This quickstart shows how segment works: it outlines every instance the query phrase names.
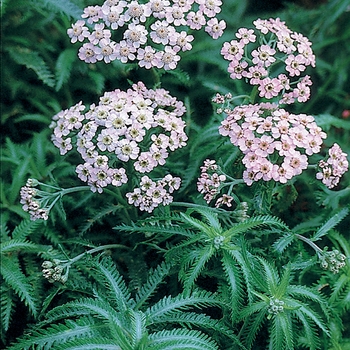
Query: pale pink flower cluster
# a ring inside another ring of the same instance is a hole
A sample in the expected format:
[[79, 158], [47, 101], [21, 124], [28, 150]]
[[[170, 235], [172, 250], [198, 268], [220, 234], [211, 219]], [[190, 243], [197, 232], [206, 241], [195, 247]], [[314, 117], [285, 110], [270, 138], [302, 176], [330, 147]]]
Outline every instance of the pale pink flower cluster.
[[101, 97], [98, 105], [92, 104], [87, 112], [82, 111], [86, 108], [80, 103], [54, 116], [52, 142], [59, 148], [62, 155], [73, 149], [73, 144], [83, 160], [76, 168], [77, 175], [82, 181], [87, 182], [93, 192], [102, 192], [104, 187], [111, 185], [118, 187], [128, 182], [128, 175], [126, 169], [133, 168], [133, 173], [147, 174], [157, 167], [165, 164], [170, 152], [185, 146], [188, 138], [184, 131], [185, 123], [181, 118], [186, 110], [182, 102], [169, 95], [168, 91], [160, 88], [155, 90], [147, 89], [143, 83], [139, 82], [126, 91], [116, 90], [111, 92], [107, 92]]
[[40, 219], [47, 220], [49, 211], [45, 206], [41, 195], [41, 191], [36, 188], [37, 184], [37, 181], [32, 179], [28, 179], [26, 185], [21, 188], [20, 193], [20, 202], [24, 211], [28, 212], [30, 215], [30, 219], [34, 221]]
[[338, 185], [339, 181], [343, 174], [347, 171], [349, 167], [349, 163], [347, 159], [347, 153], [343, 152], [339, 145], [335, 143], [328, 151], [329, 156], [327, 160], [321, 160], [318, 164], [321, 171], [316, 174], [316, 178], [322, 181], [327, 187], [331, 189]]
[[312, 83], [308, 75], [302, 76], [308, 65], [315, 66], [315, 57], [311, 48], [311, 42], [305, 37], [298, 33], [292, 31], [278, 18], [272, 19], [264, 20], [259, 19], [253, 22], [256, 29], [240, 28], [236, 33], [236, 39], [224, 43], [221, 52], [222, 56], [227, 60], [230, 61], [228, 71], [232, 79], [244, 79], [251, 85], [257, 85], [259, 96], [266, 99], [276, 99], [282, 104], [289, 104], [295, 101], [304, 102], [308, 100], [310, 96], [310, 87]]
[[178, 177], [174, 177], [170, 174], [167, 174], [164, 178], [155, 182], [146, 175], [144, 175], [141, 179], [139, 188], [135, 188], [134, 191], [126, 194], [129, 204], [133, 204], [134, 206], [138, 207], [143, 211], [151, 212], [157, 207], [161, 204], [165, 206], [169, 204], [174, 200], [171, 194], [180, 187], [181, 183], [181, 179]]
[[[212, 38], [216, 39], [222, 35], [226, 25], [223, 20], [219, 21], [216, 16], [221, 10], [222, 0], [216, 0], [150, 0], [140, 4], [138, 1], [106, 0], [102, 6], [87, 6], [82, 16], [83, 20], [79, 20], [68, 29], [67, 33], [72, 43], [83, 42], [78, 54], [79, 58], [88, 63], [94, 63], [102, 60], [107, 63], [117, 59], [124, 63], [136, 61], [139, 66], [148, 69], [152, 67], [163, 68], [167, 70], [175, 69], [180, 58], [179, 53], [191, 50], [194, 37], [189, 32], [203, 28]], [[113, 31], [118, 31], [116, 37], [119, 39], [114, 40]]]
[[[197, 188], [200, 193], [204, 194], [204, 198], [208, 204], [220, 193], [222, 183], [226, 180], [226, 176], [220, 172], [220, 170], [215, 160], [206, 159], [201, 169], [201, 173], [198, 179], [197, 184]], [[218, 198], [214, 206], [217, 207], [224, 205], [230, 207], [233, 205], [231, 204], [233, 197], [226, 194], [222, 194], [224, 195]]]
[[[232, 144], [238, 147], [244, 155], [242, 161], [245, 167], [243, 174], [243, 180], [248, 185], [261, 179], [265, 181], [273, 180], [277, 182], [285, 183], [308, 167], [308, 156], [319, 152], [324, 139], [326, 135], [316, 123], [312, 116], [304, 114], [295, 115], [273, 104], [267, 103], [246, 105], [222, 109], [227, 116], [222, 122], [219, 131], [222, 136], [228, 136]], [[213, 101], [222, 101], [222, 96], [218, 95]]]

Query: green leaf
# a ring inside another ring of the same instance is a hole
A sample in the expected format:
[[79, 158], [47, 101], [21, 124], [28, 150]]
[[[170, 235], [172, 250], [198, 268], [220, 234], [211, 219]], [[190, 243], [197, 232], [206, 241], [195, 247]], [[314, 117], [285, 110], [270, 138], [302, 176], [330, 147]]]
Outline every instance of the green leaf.
[[184, 288], [186, 291], [190, 290], [194, 285], [196, 280], [204, 268], [206, 263], [209, 261], [216, 251], [212, 244], [210, 244], [200, 249], [193, 250], [188, 253], [186, 258], [184, 258], [183, 262], [184, 268], [180, 271], [179, 275], [180, 279], [184, 284]]
[[25, 304], [29, 309], [35, 318], [37, 314], [37, 300], [34, 296], [34, 292], [33, 287], [29, 282], [27, 277], [23, 273], [17, 260], [10, 258], [6, 256], [1, 257], [0, 271], [3, 278], [9, 287], [15, 291], [15, 292]]
[[10, 326], [10, 325], [14, 311], [15, 301], [14, 303], [13, 293], [10, 288], [4, 285], [3, 284], [0, 288], [0, 301], [1, 323], [1, 327], [3, 328], [2, 333], [3, 334], [7, 332]]
[[39, 79], [43, 81], [43, 83], [51, 87], [55, 87], [55, 81], [53, 73], [50, 70], [47, 64], [38, 52], [31, 50], [31, 49], [19, 46], [7, 47], [6, 49], [11, 57], [17, 64], [24, 65], [29, 69], [32, 69], [37, 75]]
[[13, 239], [22, 240], [27, 237], [29, 236], [37, 230], [42, 224], [42, 222], [38, 221], [33, 221], [29, 219], [25, 219], [27, 220], [22, 220], [19, 225], [16, 226], [12, 233], [12, 235]]
[[236, 235], [246, 232], [249, 230], [257, 228], [261, 226], [266, 226], [271, 227], [275, 226], [283, 229], [289, 231], [289, 227], [285, 224], [278, 218], [268, 215], [260, 215], [253, 217], [249, 218], [241, 222], [235, 224], [229, 229], [222, 234], [226, 237]]
[[244, 297], [242, 282], [241, 278], [240, 273], [236, 264], [236, 262], [233, 258], [227, 251], [223, 251], [222, 259], [221, 259], [227, 282], [229, 286], [230, 296], [231, 303], [230, 304], [232, 322], [236, 322], [241, 307], [243, 303], [243, 295]]
[[335, 214], [322, 225], [316, 232], [313, 236], [312, 240], [318, 240], [325, 235], [341, 221], [348, 215], [349, 211], [349, 209], [345, 207], [339, 211]]
[[217, 344], [207, 335], [197, 330], [177, 329], [172, 330], [162, 330], [162, 331], [150, 334], [148, 343], [147, 350], [178, 350], [182, 349], [195, 350], [218, 350]]
[[148, 274], [148, 278], [136, 295], [135, 298], [136, 305], [135, 306], [136, 309], [140, 308], [145, 302], [147, 300], [151, 297], [164, 279], [169, 273], [171, 265], [166, 263], [159, 264], [155, 269], [151, 269]]
[[118, 309], [125, 311], [130, 304], [134, 302], [131, 298], [130, 294], [123, 278], [118, 271], [115, 264], [110, 257], [103, 257], [99, 260], [94, 258], [91, 262], [93, 269], [97, 273], [96, 278], [97, 281], [105, 286], [109, 292], [110, 300], [112, 302], [116, 302]]
[[56, 85], [55, 87], [56, 91], [59, 91], [64, 83], [66, 83], [70, 77], [73, 66], [73, 64], [76, 59], [76, 50], [74, 49], [64, 49], [60, 54], [56, 62], [55, 72], [56, 74]]
[[71, 17], [75, 19], [81, 19], [81, 16], [83, 12], [83, 10], [78, 7], [73, 1], [69, 0], [41, 0], [40, 3], [43, 8], [48, 8], [56, 12], [64, 14], [69, 17]]
[[57, 350], [61, 349], [62, 345], [72, 339], [78, 338], [81, 339], [85, 339], [85, 342], [88, 342], [89, 337], [95, 336], [99, 336], [107, 331], [108, 331], [106, 324], [102, 323], [95, 323], [89, 318], [80, 318], [75, 321], [69, 320], [64, 323], [66, 324], [53, 324], [49, 327], [45, 329], [32, 330], [30, 335], [25, 336], [17, 340], [18, 341], [7, 349], [10, 350], [25, 350], [33, 349], [33, 344], [35, 344], [37, 349]]
[[201, 291], [195, 290], [190, 294], [186, 296], [181, 294], [175, 297], [167, 296], [162, 299], [147, 309], [145, 313], [148, 316], [149, 324], [156, 322], [166, 321], [167, 315], [192, 308], [199, 308], [209, 306], [217, 306], [222, 305], [222, 302], [217, 299], [212, 293], [205, 291]]

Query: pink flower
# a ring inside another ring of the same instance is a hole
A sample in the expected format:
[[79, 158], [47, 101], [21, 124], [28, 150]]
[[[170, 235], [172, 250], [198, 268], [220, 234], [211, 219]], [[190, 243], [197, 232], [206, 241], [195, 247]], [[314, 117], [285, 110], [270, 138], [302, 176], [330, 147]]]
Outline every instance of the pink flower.
[[140, 67], [144, 67], [147, 69], [149, 69], [158, 65], [159, 61], [156, 57], [155, 54], [155, 49], [150, 46], [146, 46], [143, 50], [143, 48], [139, 48], [137, 51], [137, 60], [140, 62], [138, 63]]
[[114, 186], [118, 187], [125, 183], [127, 183], [128, 180], [125, 169], [123, 168], [119, 168], [121, 169], [111, 169], [111, 175], [110, 173], [111, 179], [111, 184]]
[[99, 6], [89, 6], [85, 8], [84, 9], [84, 13], [80, 16], [83, 18], [87, 18], [87, 22], [90, 24], [91, 24], [98, 21], [102, 18], [102, 14], [101, 7]]
[[177, 63], [180, 59], [180, 55], [179, 57], [175, 51], [174, 51], [172, 47], [168, 46], [164, 47], [164, 51], [160, 51], [155, 54], [155, 56], [157, 59], [157, 67], [159, 68], [163, 68], [166, 70], [176, 69]]
[[293, 55], [289, 55], [285, 61], [286, 65], [286, 69], [292, 77], [301, 75], [299, 74], [306, 69], [305, 62], [305, 57], [299, 54], [300, 55], [295, 56]]
[[85, 21], [81, 20], [79, 20], [74, 24], [73, 24], [71, 29], [70, 27], [67, 31], [68, 36], [71, 38], [71, 42], [74, 43], [78, 41], [82, 42], [86, 39], [85, 38], [89, 36], [89, 32], [87, 27], [85, 25]]
[[174, 35], [175, 31], [174, 27], [170, 26], [168, 22], [164, 20], [162, 21], [158, 20], [153, 24], [151, 26], [152, 32], [151, 30], [150, 37], [154, 43], [166, 45], [169, 43], [169, 38], [173, 35]]
[[221, 0], [196, 0], [196, 1], [199, 5], [199, 10], [209, 17], [214, 17], [219, 13], [221, 12], [221, 8], [222, 2]]
[[78, 56], [79, 58], [87, 63], [96, 63], [97, 60], [95, 51], [96, 49], [94, 45], [90, 43], [84, 43], [82, 47], [80, 47], [78, 54]]
[[219, 37], [223, 35], [224, 30], [226, 27], [226, 23], [223, 19], [219, 22], [217, 18], [212, 18], [207, 22], [207, 26], [205, 27], [205, 31], [214, 39], [220, 38]]
[[259, 80], [258, 88], [260, 97], [264, 97], [268, 99], [270, 99], [273, 97], [278, 96], [279, 92], [283, 89], [283, 85], [281, 85], [279, 80], [280, 79], [267, 77], [260, 81]]
[[231, 73], [230, 76], [233, 79], [242, 79], [244, 72], [246, 72], [245, 69], [248, 65], [249, 64], [245, 61], [239, 62], [235, 60], [233, 60], [229, 63], [228, 72]]
[[238, 42], [237, 40], [233, 40], [230, 42], [225, 42], [221, 50], [221, 55], [223, 55], [224, 59], [229, 60], [233, 60], [240, 61], [243, 56], [244, 52], [244, 46], [245, 46], [243, 42]]
[[255, 35], [253, 30], [251, 29], [244, 28], [240, 28], [236, 34], [235, 34], [237, 38], [241, 39], [240, 41], [245, 45], [246, 45], [250, 42], [255, 42], [256, 40], [256, 35]]
[[94, 29], [94, 30], [88, 37], [89, 41], [93, 44], [95, 45], [99, 44], [100, 40], [103, 39], [110, 40], [111, 36], [111, 31], [108, 29], [104, 29], [104, 23], [99, 23], [101, 24], [95, 24]]
[[250, 79], [249, 83], [252, 85], [258, 85], [262, 79], [263, 78], [268, 75], [268, 73], [266, 69], [264, 67], [260, 66], [251, 66], [253, 67], [249, 67], [248, 72], [244, 71], [242, 74], [243, 76], [248, 78]]
[[126, 63], [130, 60], [131, 61], [135, 60], [136, 56], [135, 57], [136, 48], [128, 43], [127, 41], [123, 40], [116, 44], [115, 48], [116, 58], [120, 60], [122, 63]]
[[252, 51], [253, 60], [251, 61], [255, 64], [260, 66], [269, 67], [272, 63], [276, 61], [276, 60], [273, 56], [276, 52], [274, 49], [267, 45], [262, 45], [256, 50]]
[[172, 35], [170, 39], [170, 45], [172, 45], [175, 52], [184, 51], [188, 51], [192, 49], [192, 47], [191, 43], [194, 39], [193, 35], [188, 35], [185, 31], [181, 31], [181, 33], [177, 33], [177, 32]]
[[188, 13], [186, 17], [187, 21], [187, 26], [191, 27], [190, 28], [190, 29], [197, 30], [201, 29], [206, 23], [206, 20], [202, 12], [200, 11], [194, 12], [192, 11]]
[[99, 48], [98, 46], [95, 50], [96, 54], [96, 59], [100, 61], [100, 60], [104, 60], [105, 63], [109, 63], [117, 58], [117, 54], [115, 51], [116, 43], [112, 42], [108, 39], [101, 39], [99, 43]]
[[128, 24], [128, 28], [124, 33], [124, 39], [126, 39], [130, 44], [136, 48], [140, 48], [140, 45], [144, 45], [147, 41], [147, 35], [148, 33], [146, 29], [143, 25], [132, 23]]

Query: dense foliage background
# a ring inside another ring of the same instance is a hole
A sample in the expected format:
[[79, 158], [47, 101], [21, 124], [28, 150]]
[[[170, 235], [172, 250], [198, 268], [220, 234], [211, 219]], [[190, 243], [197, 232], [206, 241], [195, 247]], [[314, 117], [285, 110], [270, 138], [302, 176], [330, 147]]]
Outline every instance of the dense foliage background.
[[[310, 101], [290, 106], [290, 112], [310, 114], [328, 135], [322, 150], [324, 155], [335, 141], [345, 153], [350, 154], [350, 10], [348, 0], [333, 0], [317, 3], [306, 1], [262, 7], [260, 2], [233, 0], [224, 2], [219, 18], [226, 21], [227, 27], [222, 37], [213, 41], [205, 32], [197, 32], [192, 50], [183, 54], [175, 71], [158, 71], [158, 76], [133, 64], [123, 64], [119, 62], [87, 64], [77, 58], [78, 46], [71, 43], [66, 31], [81, 15], [84, 7], [97, 4], [92, 0], [2, 0], [1, 5], [1, 131], [1, 347], [11, 349], [38, 348], [71, 349], [171, 349], [166, 344], [182, 342], [190, 349], [236, 349], [240, 348], [267, 349], [350, 349], [350, 264], [350, 235], [349, 231], [350, 173], [344, 174], [339, 185], [331, 190], [315, 182], [314, 174], [303, 174], [296, 180], [273, 193], [269, 186], [238, 187], [236, 194], [240, 202], [249, 204], [248, 210], [238, 204], [225, 210], [206, 205], [196, 186], [204, 159], [214, 159], [224, 167], [231, 165], [228, 153], [234, 154], [232, 145], [223, 141], [217, 130], [221, 121], [212, 100], [216, 93], [239, 95], [246, 93], [242, 84], [229, 78], [226, 61], [220, 56], [221, 44], [232, 39], [238, 28], [251, 26], [257, 18], [279, 17], [293, 30], [309, 38], [316, 58], [316, 68], [308, 70], [313, 82]], [[87, 191], [65, 196], [52, 210], [47, 221], [31, 221], [20, 203], [20, 191], [29, 177], [63, 189], [82, 185], [75, 173], [77, 155], [61, 156], [52, 143], [50, 124], [55, 114], [81, 101], [87, 106], [98, 101], [105, 91], [124, 90], [141, 80], [150, 88], [161, 86], [186, 105], [185, 117], [188, 142], [166, 165], [182, 178], [182, 186], [174, 196], [176, 204], [158, 209], [152, 214], [121, 206], [112, 190], [100, 194]], [[51, 283], [42, 276], [42, 261], [69, 261], [77, 256], [81, 257], [70, 264], [68, 281]], [[292, 316], [272, 322], [262, 304], [272, 302], [264, 296], [275, 293], [289, 305]], [[321, 268], [319, 261], [326, 248], [330, 251], [336, 249], [347, 257], [346, 266], [336, 274]], [[224, 245], [217, 240], [215, 249], [208, 243], [216, 231], [227, 238]], [[94, 248], [107, 244], [105, 251]], [[270, 199], [263, 198], [264, 193], [270, 193]]]

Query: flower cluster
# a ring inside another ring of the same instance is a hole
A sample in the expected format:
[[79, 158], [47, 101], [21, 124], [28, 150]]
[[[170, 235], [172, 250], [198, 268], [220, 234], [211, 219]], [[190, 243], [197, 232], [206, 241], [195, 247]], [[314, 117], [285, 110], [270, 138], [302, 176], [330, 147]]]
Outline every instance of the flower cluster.
[[340, 252], [336, 249], [335, 249], [331, 251], [328, 251], [325, 250], [320, 253], [319, 256], [321, 267], [326, 270], [329, 270], [335, 274], [339, 272], [339, 270], [345, 266], [346, 256]]
[[63, 284], [67, 281], [68, 277], [68, 270], [63, 274], [65, 270], [65, 265], [63, 265], [61, 261], [57, 259], [55, 259], [51, 262], [52, 261], [44, 261], [42, 264], [42, 269], [43, 277], [47, 279], [50, 283], [59, 282], [63, 283]]
[[[219, 110], [227, 114], [226, 119], [222, 121], [219, 131], [222, 136], [228, 136], [232, 144], [239, 147], [244, 156], [242, 161], [246, 168], [243, 173], [243, 180], [249, 186], [255, 181], [262, 179], [266, 181], [273, 180], [284, 184], [293, 177], [300, 174], [308, 165], [308, 156], [319, 152], [324, 139], [326, 135], [316, 123], [313, 117], [305, 114], [295, 115], [272, 104], [266, 103], [264, 104], [244, 105], [233, 108], [227, 108]], [[222, 101], [223, 97], [219, 95], [213, 100]]]
[[184, 104], [173, 97], [164, 89], [148, 90], [143, 83], [139, 82], [126, 91], [117, 90], [105, 93], [101, 98], [98, 105], [92, 104], [87, 112], [83, 113], [84, 107], [81, 102], [67, 110], [62, 111], [53, 117], [54, 121], [52, 125], [54, 131], [52, 137], [53, 143], [59, 148], [62, 155], [73, 149], [73, 140], [83, 162], [76, 167], [76, 171], [80, 179], [88, 184], [93, 192], [103, 192], [103, 188], [109, 185], [118, 187], [128, 182], [128, 175], [126, 169], [134, 168], [135, 172], [141, 174], [148, 173], [157, 167], [165, 164], [170, 152], [186, 145], [187, 137], [184, 131], [185, 123], [181, 118], [185, 111]]
[[146, 175], [142, 177], [140, 183], [140, 187], [134, 189], [134, 191], [126, 194], [129, 204], [133, 204], [134, 206], [138, 207], [143, 211], [152, 212], [155, 208], [161, 204], [166, 205], [170, 204], [173, 200], [172, 193], [180, 187], [181, 183], [181, 179], [178, 177], [173, 177], [170, 173], [162, 179], [155, 182]]
[[[220, 173], [218, 166], [214, 160], [206, 159], [201, 169], [201, 174], [198, 180], [197, 184], [197, 188], [200, 193], [204, 194], [204, 198], [208, 204], [209, 204], [220, 191], [221, 184], [226, 180], [226, 175]], [[217, 199], [215, 206], [218, 207], [224, 205], [231, 207], [233, 198], [227, 194], [223, 194], [223, 196]]]
[[329, 158], [325, 161], [326, 160], [321, 160], [318, 164], [321, 171], [316, 174], [316, 178], [322, 181], [327, 187], [331, 189], [338, 185], [339, 181], [342, 176], [348, 169], [349, 163], [347, 159], [347, 154], [343, 152], [339, 145], [335, 143], [328, 151]]
[[[111, 0], [106, 0], [102, 6], [87, 6], [81, 18], [66, 31], [72, 43], [86, 41], [79, 50], [79, 58], [88, 63], [94, 63], [102, 60], [107, 63], [117, 59], [124, 63], [132, 61], [137, 61], [140, 67], [150, 68], [154, 67], [163, 68], [167, 70], [175, 69], [180, 58], [179, 53], [191, 50], [194, 36], [189, 34], [189, 30], [198, 30], [204, 27], [206, 32], [215, 40], [222, 35], [226, 25], [223, 20], [219, 21], [216, 16], [221, 10], [222, 0], [191, 0], [187, 1], [177, 0], [172, 1], [164, 0], [149, 0], [142, 4], [137, 1]], [[112, 38], [113, 31], [118, 31], [118, 42]]]
[[[241, 28], [235, 33], [236, 39], [224, 43], [221, 52], [222, 56], [229, 61], [228, 71], [232, 79], [245, 79], [251, 85], [257, 86], [261, 98], [271, 99], [281, 95], [279, 103], [286, 104], [292, 103], [296, 100], [300, 102], [304, 102], [308, 100], [310, 95], [310, 86], [312, 83], [308, 75], [302, 77], [302, 74], [308, 65], [315, 66], [315, 57], [311, 48], [311, 43], [307, 38], [300, 34], [292, 31], [279, 18], [264, 20], [259, 19], [253, 22], [257, 30]], [[272, 75], [272, 66], [284, 64], [284, 72], [282, 66], [275, 70], [276, 74]], [[257, 41], [257, 34], [261, 38]]]
[[43, 199], [47, 199], [47, 196], [43, 196], [44, 192], [37, 189], [38, 182], [34, 179], [28, 179], [25, 186], [22, 187], [20, 191], [20, 198], [21, 196], [20, 202], [23, 206], [22, 205], [23, 210], [29, 213], [31, 220], [35, 221], [40, 219], [47, 220], [48, 218], [49, 209], [45, 207], [47, 201], [43, 202]]
[[269, 299], [269, 303], [268, 312], [270, 315], [275, 315], [279, 313], [284, 311], [284, 304], [285, 304], [283, 300], [280, 300], [274, 297], [272, 297]]

